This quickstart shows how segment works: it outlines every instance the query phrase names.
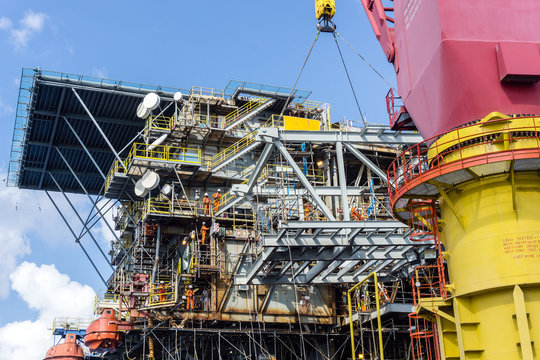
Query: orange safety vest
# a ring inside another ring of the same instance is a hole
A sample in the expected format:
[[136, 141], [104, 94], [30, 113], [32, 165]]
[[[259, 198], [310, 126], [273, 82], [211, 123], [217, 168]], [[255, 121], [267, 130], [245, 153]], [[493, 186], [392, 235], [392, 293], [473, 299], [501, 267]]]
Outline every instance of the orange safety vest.
[[201, 227], [202, 243], [203, 244], [205, 244], [206, 237], [209, 230], [211, 229], [204, 225]]

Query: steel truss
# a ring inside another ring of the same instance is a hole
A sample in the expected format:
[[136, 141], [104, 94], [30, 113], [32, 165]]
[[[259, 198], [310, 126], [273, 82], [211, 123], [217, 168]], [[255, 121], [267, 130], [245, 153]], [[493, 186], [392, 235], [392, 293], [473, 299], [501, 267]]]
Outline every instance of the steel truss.
[[[370, 273], [377, 272], [384, 279], [396, 278], [399, 271], [409, 265], [404, 254], [413, 249], [419, 253], [428, 248], [433, 248], [433, 244], [414, 242], [409, 239], [408, 227], [397, 221], [350, 221], [349, 197], [359, 193], [359, 187], [347, 187], [346, 166], [344, 158], [344, 150], [348, 150], [369, 169], [386, 183], [386, 173], [368, 159], [369, 158], [354, 146], [363, 143], [390, 144], [415, 142], [421, 138], [418, 134], [397, 132], [385, 127], [366, 127], [358, 132], [322, 131], [291, 131], [272, 128], [262, 128], [259, 132], [259, 141], [266, 143], [264, 150], [247, 185], [233, 185], [233, 192], [248, 199], [254, 196], [280, 196], [280, 190], [276, 188], [267, 189], [263, 186], [255, 186], [259, 174], [270, 158], [271, 153], [274, 147], [286, 161], [303, 187], [295, 190], [294, 196], [308, 196], [310, 200], [325, 217], [327, 221], [287, 221], [285, 218], [275, 234], [263, 234], [259, 243], [260, 253], [256, 260], [251, 263], [249, 258], [244, 259], [244, 264], [235, 278], [235, 284], [308, 284], [357, 283]], [[323, 143], [334, 148], [335, 152], [334, 160], [337, 168], [339, 187], [316, 187], [312, 185], [300, 168], [288, 148], [296, 146], [307, 141], [311, 143]], [[344, 221], [337, 221], [335, 215], [322, 198], [323, 195], [336, 197], [342, 211]]]

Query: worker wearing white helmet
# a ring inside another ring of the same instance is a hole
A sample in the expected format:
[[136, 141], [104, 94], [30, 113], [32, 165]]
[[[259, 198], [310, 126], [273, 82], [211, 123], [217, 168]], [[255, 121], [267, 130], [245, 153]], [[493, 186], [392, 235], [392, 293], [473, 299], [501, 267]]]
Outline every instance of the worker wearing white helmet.
[[203, 199], [204, 210], [204, 214], [205, 216], [210, 215], [210, 199], [207, 192], [206, 194], [205, 192]]
[[214, 212], [215, 214], [218, 210], [220, 205], [220, 200], [222, 195], [221, 194], [220, 189], [217, 189], [217, 192], [212, 195], [212, 196], [214, 200]]

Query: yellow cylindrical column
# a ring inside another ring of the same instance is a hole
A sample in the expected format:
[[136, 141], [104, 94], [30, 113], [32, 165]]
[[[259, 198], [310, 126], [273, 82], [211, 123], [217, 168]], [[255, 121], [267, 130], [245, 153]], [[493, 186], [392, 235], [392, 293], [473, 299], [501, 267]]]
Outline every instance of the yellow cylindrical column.
[[449, 191], [440, 199], [441, 215], [444, 223], [441, 239], [446, 248], [450, 281], [454, 289], [453, 307], [461, 359], [535, 359], [540, 357], [540, 328], [533, 326], [540, 323], [540, 174], [536, 172], [512, 172], [512, 162], [496, 165], [506, 167], [508, 171], [459, 185]]

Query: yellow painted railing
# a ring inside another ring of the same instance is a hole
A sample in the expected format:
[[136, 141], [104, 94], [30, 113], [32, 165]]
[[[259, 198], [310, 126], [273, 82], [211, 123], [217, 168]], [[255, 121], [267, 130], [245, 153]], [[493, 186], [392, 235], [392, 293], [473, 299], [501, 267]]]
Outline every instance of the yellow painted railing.
[[258, 133], [257, 129], [247, 135], [243, 138], [238, 141], [217, 154], [211, 158], [207, 165], [209, 169], [215, 168], [218, 165], [223, 163], [231, 158], [239, 152], [243, 150], [255, 142]]
[[151, 284], [150, 287], [149, 302], [149, 306], [161, 306], [168, 305], [176, 303], [176, 294], [174, 284], [169, 281], [163, 281], [163, 285], [159, 282], [156, 284]]
[[110, 303], [111, 307], [114, 307], [114, 305], [119, 305], [120, 300], [120, 296], [117, 294], [112, 293], [106, 290], [98, 290], [98, 291], [95, 296], [94, 303], [94, 312], [97, 313], [98, 308], [104, 304], [105, 303]]
[[170, 215], [172, 210], [171, 203], [170, 199], [150, 198], [145, 201], [143, 210], [142, 214], [142, 218], [146, 218], [150, 213], [155, 214]]
[[272, 114], [262, 127], [271, 127], [280, 128], [284, 126], [284, 123], [283, 116], [276, 114]]
[[148, 134], [151, 130], [166, 131], [170, 131], [172, 130], [173, 122], [173, 117], [157, 116], [149, 116], [146, 122], [145, 129], [145, 135], [149, 135]]
[[351, 345], [352, 349], [353, 358], [356, 358], [356, 353], [354, 337], [354, 331], [352, 315], [353, 311], [352, 307], [351, 294], [352, 293], [370, 278], [373, 278], [375, 290], [377, 320], [379, 340], [379, 355], [381, 360], [384, 360], [384, 354], [383, 349], [384, 347], [382, 333], [382, 327], [380, 309], [380, 302], [378, 281], [377, 274], [373, 272], [348, 290], [347, 295], [349, 314], [349, 320]]
[[303, 110], [311, 111], [316, 110], [321, 108], [322, 102], [318, 101], [317, 101], [306, 100], [301, 103], [293, 103], [288, 107], [298, 110]]
[[110, 185], [115, 174], [116, 173], [126, 173], [126, 169], [122, 166], [118, 160], [115, 160], [110, 169], [105, 182], [104, 189], [105, 194], [110, 186]]
[[125, 162], [126, 166], [129, 168], [134, 158], [138, 158], [152, 160], [179, 162], [194, 164], [201, 164], [201, 150], [199, 149], [162, 145], [150, 145], [142, 143], [134, 143], [128, 156]]
[[226, 127], [232, 124], [236, 121], [241, 117], [256, 109], [257, 107], [261, 106], [271, 99], [265, 98], [254, 98], [245, 104], [241, 107], [233, 111], [225, 116], [225, 127]]
[[215, 115], [199, 114], [193, 114], [193, 119], [195, 124], [201, 126], [201, 127], [216, 128], [222, 128], [224, 127], [223, 120], [224, 122], [224, 117], [219, 117]]

